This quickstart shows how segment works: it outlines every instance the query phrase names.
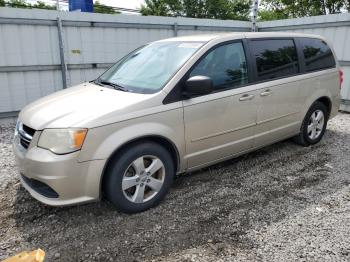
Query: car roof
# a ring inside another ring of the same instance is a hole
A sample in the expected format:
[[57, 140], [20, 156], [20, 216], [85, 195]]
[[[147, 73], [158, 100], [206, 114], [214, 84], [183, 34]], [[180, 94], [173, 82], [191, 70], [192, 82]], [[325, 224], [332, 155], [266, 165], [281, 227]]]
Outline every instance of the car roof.
[[195, 42], [208, 42], [214, 40], [221, 42], [219, 40], [225, 41], [244, 38], [264, 38], [281, 37], [285, 38], [286, 37], [302, 37], [315, 38], [319, 38], [324, 40], [324, 38], [318, 35], [298, 33], [270, 32], [232, 32], [228, 33], [224, 33], [204, 34], [187, 36], [183, 36], [165, 39], [157, 41], [158, 42], [172, 41]]
[[288, 33], [280, 32], [245, 32], [244, 34], [246, 38], [259, 38], [264, 37], [268, 38], [277, 37], [300, 37], [315, 38], [319, 38], [323, 39], [323, 37], [318, 35], [312, 34], [296, 33], [292, 32]]
[[[198, 35], [182, 36], [170, 38], [164, 39], [157, 41], [158, 42], [174, 41], [195, 42], [207, 42], [220, 36], [220, 34], [202, 34]], [[236, 35], [241, 35], [242, 37], [242, 34], [238, 34]]]

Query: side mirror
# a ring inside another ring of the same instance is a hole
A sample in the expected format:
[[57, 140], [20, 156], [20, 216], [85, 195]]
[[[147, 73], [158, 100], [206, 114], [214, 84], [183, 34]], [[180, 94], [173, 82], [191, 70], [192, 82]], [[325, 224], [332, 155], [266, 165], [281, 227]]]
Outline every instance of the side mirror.
[[199, 76], [194, 76], [188, 79], [185, 84], [185, 94], [190, 97], [192, 96], [203, 95], [211, 93], [213, 89], [213, 82], [211, 78], [210, 77], [198, 75]]

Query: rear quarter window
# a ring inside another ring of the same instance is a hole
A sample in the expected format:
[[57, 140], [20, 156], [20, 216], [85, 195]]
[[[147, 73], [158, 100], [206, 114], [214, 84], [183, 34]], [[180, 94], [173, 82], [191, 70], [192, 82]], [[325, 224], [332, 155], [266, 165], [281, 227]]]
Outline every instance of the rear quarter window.
[[329, 46], [324, 41], [320, 39], [306, 38], [302, 38], [301, 43], [302, 41], [302, 51], [304, 56], [305, 64], [305, 71], [308, 72], [316, 71], [335, 67], [336, 63], [332, 52]]

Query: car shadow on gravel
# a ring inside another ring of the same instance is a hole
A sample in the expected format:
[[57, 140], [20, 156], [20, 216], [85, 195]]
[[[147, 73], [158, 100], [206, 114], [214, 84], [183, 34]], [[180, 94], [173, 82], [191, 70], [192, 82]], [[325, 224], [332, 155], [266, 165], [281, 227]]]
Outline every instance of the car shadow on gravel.
[[140, 261], [181, 251], [188, 248], [206, 245], [208, 241], [212, 243], [223, 243], [243, 249], [254, 248], [254, 240], [245, 236], [249, 230], [256, 230], [281, 220], [288, 216], [305, 208], [319, 199], [340, 189], [349, 183], [345, 178], [331, 179], [338, 174], [326, 165], [333, 159], [332, 144], [340, 135], [350, 140], [350, 135], [328, 131], [324, 139], [320, 144], [306, 148], [300, 147], [289, 141], [284, 141], [249, 154], [221, 163], [199, 171], [177, 177], [166, 199], [157, 207], [139, 214], [129, 215], [118, 212], [106, 201], [78, 206], [58, 208], [48, 207], [35, 200], [19, 185], [14, 186], [16, 195], [11, 216], [16, 220], [16, 230], [20, 231], [23, 239], [24, 246], [30, 248], [41, 248], [47, 251], [49, 260], [56, 259], [62, 261]]

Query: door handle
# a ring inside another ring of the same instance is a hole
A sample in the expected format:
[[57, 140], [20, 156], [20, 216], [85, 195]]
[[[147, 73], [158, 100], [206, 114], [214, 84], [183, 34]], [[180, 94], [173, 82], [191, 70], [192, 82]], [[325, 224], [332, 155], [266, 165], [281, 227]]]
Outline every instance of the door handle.
[[271, 90], [268, 89], [266, 90], [261, 93], [260, 92], [260, 96], [264, 97], [262, 96], [268, 96], [272, 94]]
[[249, 94], [245, 94], [239, 98], [239, 101], [244, 101], [251, 100], [256, 96]]

